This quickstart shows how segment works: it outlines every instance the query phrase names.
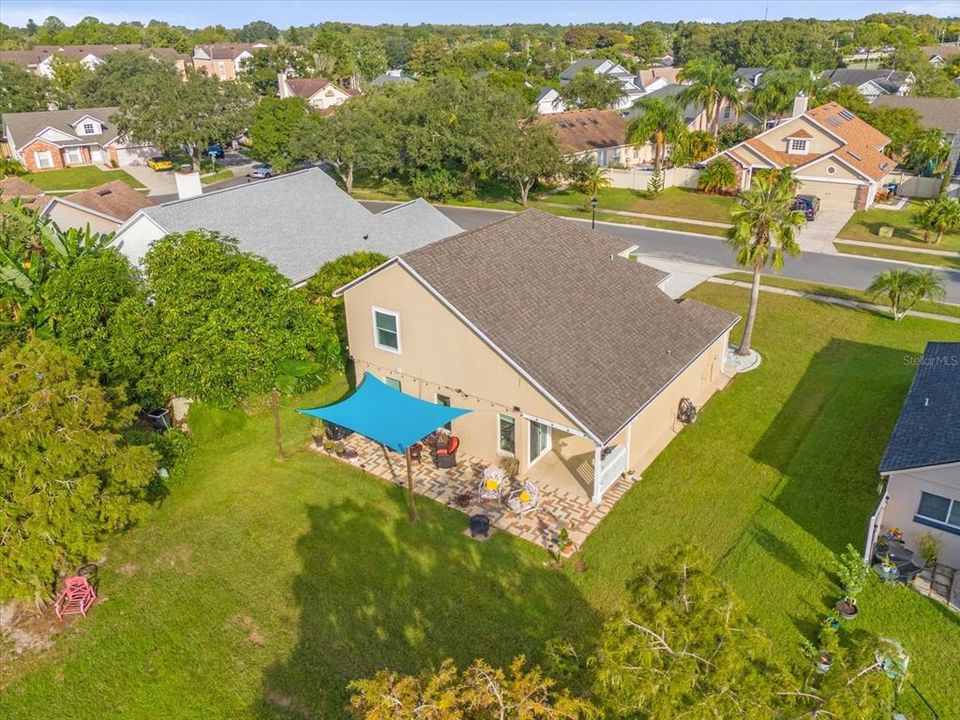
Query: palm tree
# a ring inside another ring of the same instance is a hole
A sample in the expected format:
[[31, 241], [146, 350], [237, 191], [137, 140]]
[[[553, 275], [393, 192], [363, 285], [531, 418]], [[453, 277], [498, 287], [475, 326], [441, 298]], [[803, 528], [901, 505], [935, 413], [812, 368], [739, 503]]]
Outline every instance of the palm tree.
[[740, 195], [730, 213], [732, 224], [727, 236], [729, 244], [736, 250], [737, 263], [753, 270], [753, 277], [750, 302], [743, 337], [737, 352], [738, 356], [749, 354], [759, 295], [761, 273], [768, 263], [774, 270], [783, 267], [784, 255], [800, 256], [800, 249], [796, 240], [796, 232], [805, 222], [804, 212], [792, 209], [797, 182], [792, 174], [793, 169], [789, 167], [779, 172], [759, 174], [754, 178], [752, 187]]
[[718, 157], [709, 164], [701, 172], [698, 179], [698, 188], [707, 193], [719, 193], [736, 186], [737, 180], [736, 172], [731, 162], [724, 157]]
[[609, 176], [609, 169], [592, 163], [585, 169], [581, 183], [584, 192], [592, 197], [597, 197], [599, 191], [611, 186], [612, 182]]
[[654, 147], [654, 164], [657, 168], [661, 167], [665, 158], [667, 142], [674, 142], [687, 131], [681, 107], [672, 99], [658, 98], [640, 98], [633, 106], [643, 112], [632, 119], [628, 125], [627, 132], [628, 142], [634, 145], [642, 145], [652, 141]]
[[921, 299], [940, 300], [945, 296], [941, 278], [929, 270], [923, 271], [907, 269], [884, 270], [874, 278], [867, 291], [874, 295], [885, 295], [890, 303], [894, 320], [899, 322]]
[[931, 231], [936, 233], [935, 243], [940, 244], [944, 234], [960, 227], [960, 201], [944, 197], [939, 198], [927, 200], [920, 211], [914, 213], [911, 219], [916, 226], [923, 230], [923, 236], [924, 242], [928, 242]]
[[715, 136], [718, 132], [719, 120], [719, 110], [724, 102], [738, 110], [743, 107], [735, 74], [731, 67], [722, 65], [711, 59], [693, 61], [683, 66], [678, 75], [679, 80], [691, 83], [678, 94], [678, 101], [684, 105], [692, 102], [704, 107], [707, 123]]
[[947, 171], [947, 162], [950, 152], [950, 144], [946, 139], [943, 131], [935, 128], [931, 128], [921, 132], [910, 141], [907, 146], [907, 166], [916, 173], [926, 177], [939, 177]]

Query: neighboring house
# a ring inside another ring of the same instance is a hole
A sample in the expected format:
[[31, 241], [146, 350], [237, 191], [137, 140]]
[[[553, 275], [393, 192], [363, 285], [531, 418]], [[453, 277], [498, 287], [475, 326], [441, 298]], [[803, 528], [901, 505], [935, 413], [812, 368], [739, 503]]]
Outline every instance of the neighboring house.
[[323, 78], [291, 78], [281, 71], [278, 75], [278, 94], [279, 98], [296, 97], [303, 98], [309, 106], [317, 110], [328, 110], [340, 105], [353, 96], [358, 95], [358, 91], [340, 87], [330, 80]]
[[120, 136], [112, 119], [117, 107], [101, 107], [70, 110], [17, 113], [7, 113], [2, 116], [3, 134], [10, 155], [24, 165], [29, 172], [85, 165], [110, 165], [116, 167], [144, 164], [150, 156], [156, 154], [156, 150], [148, 145], [138, 144]]
[[35, 186], [19, 177], [13, 176], [0, 179], [0, 202], [19, 198], [23, 205], [34, 210], [40, 210], [46, 201], [46, 197], [44, 192]]
[[911, 72], [903, 72], [886, 69], [863, 69], [841, 68], [822, 72], [822, 77], [828, 81], [832, 87], [847, 86], [856, 88], [870, 104], [882, 95], [907, 95], [915, 79]]
[[49, 217], [62, 229], [73, 227], [83, 228], [88, 227], [95, 232], [107, 233], [115, 231], [139, 210], [157, 205], [143, 193], [138, 192], [122, 181], [117, 180], [64, 197], [51, 197], [43, 208], [42, 214]]
[[20, 65], [38, 75], [48, 78], [53, 77], [53, 58], [58, 56], [79, 62], [91, 70], [102, 62], [104, 57], [110, 53], [126, 51], [144, 53], [154, 59], [162, 59], [175, 65], [182, 74], [191, 63], [190, 56], [179, 52], [171, 48], [146, 48], [139, 44], [123, 44], [119, 45], [39, 45], [29, 50], [8, 50], [0, 51], [0, 62], [9, 62]]
[[793, 166], [800, 184], [799, 193], [817, 196], [825, 209], [847, 210], [864, 209], [872, 206], [885, 177], [893, 170], [896, 162], [882, 153], [890, 139], [838, 103], [829, 103], [807, 110], [807, 97], [801, 96], [795, 100], [792, 118], [721, 153], [732, 161], [739, 177], [739, 188], [744, 189], [750, 186], [753, 171]]
[[921, 46], [920, 49], [928, 59], [931, 64], [938, 66], [943, 65], [951, 61], [955, 56], [960, 55], [960, 41], [954, 44], [944, 44], [925, 46]]
[[[683, 107], [684, 120], [689, 131], [710, 131], [711, 129], [704, 107], [700, 103], [690, 102]], [[718, 126], [722, 127], [740, 122], [742, 118], [736, 108], [724, 100], [718, 109]], [[664, 86], [649, 93], [644, 97], [651, 98], [674, 99], [687, 88], [683, 85], [673, 84]], [[626, 114], [628, 120], [643, 114], [642, 108], [634, 108]]]
[[919, 537], [929, 533], [940, 543], [939, 562], [960, 569], [960, 342], [928, 342], [879, 468], [880, 475], [886, 479], [885, 497], [877, 518], [877, 527], [899, 528], [907, 545], [917, 551]]
[[242, 62], [251, 57], [256, 50], [268, 47], [265, 43], [217, 43], [205, 45], [197, 45], [194, 49], [192, 61], [195, 68], [223, 81], [231, 81], [236, 79], [238, 73], [242, 71]]
[[599, 502], [624, 471], [642, 471], [684, 426], [677, 416], [682, 399], [701, 405], [728, 380], [722, 369], [730, 331], [738, 316], [692, 300], [674, 301], [659, 288], [668, 275], [624, 257], [630, 243], [561, 218], [532, 209], [495, 223], [441, 240], [394, 258], [334, 293], [344, 297], [351, 357], [358, 377], [368, 371], [409, 395], [473, 411], [451, 422], [463, 453], [494, 464], [506, 457], [518, 460], [520, 476]]
[[646, 95], [667, 86], [680, 84], [679, 75], [682, 68], [664, 67], [657, 67], [641, 70], [636, 76], [636, 81], [643, 89]]
[[760, 85], [763, 76], [767, 68], [747, 67], [736, 68], [735, 75], [742, 91], [748, 91], [756, 88]]
[[391, 69], [386, 72], [373, 78], [369, 84], [372, 86], [381, 86], [393, 84], [408, 84], [416, 82], [415, 79], [405, 74], [402, 69]]
[[182, 232], [204, 228], [236, 239], [240, 250], [261, 256], [273, 264], [295, 285], [302, 285], [326, 262], [358, 250], [376, 251], [391, 256], [459, 232], [461, 228], [421, 198], [374, 214], [338, 187], [332, 178], [318, 167], [304, 170], [138, 210], [118, 231], [114, 244], [135, 264], [139, 264], [151, 243], [172, 232]]
[[629, 109], [637, 99], [646, 93], [636, 76], [619, 64], [605, 59], [582, 59], [576, 61], [563, 70], [560, 74], [560, 85], [566, 85], [582, 70], [588, 69], [597, 74], [616, 79], [621, 85], [623, 94], [619, 102], [615, 105], [614, 109]]
[[536, 107], [538, 115], [544, 115], [565, 112], [567, 111], [567, 107], [558, 90], [554, 88], [546, 87], [541, 89], [536, 101]]
[[914, 109], [920, 116], [920, 125], [926, 129], [940, 129], [951, 144], [951, 152], [948, 161], [950, 167], [954, 168], [954, 174], [960, 174], [960, 98], [921, 97], [915, 96], [882, 96], [876, 100], [876, 105], [882, 107], [902, 107]]
[[601, 167], [616, 166], [632, 166], [644, 161], [635, 147], [629, 144], [627, 138], [627, 122], [617, 110], [598, 110], [584, 109], [547, 114], [539, 117], [538, 122], [553, 127], [562, 152], [569, 156], [588, 159]]

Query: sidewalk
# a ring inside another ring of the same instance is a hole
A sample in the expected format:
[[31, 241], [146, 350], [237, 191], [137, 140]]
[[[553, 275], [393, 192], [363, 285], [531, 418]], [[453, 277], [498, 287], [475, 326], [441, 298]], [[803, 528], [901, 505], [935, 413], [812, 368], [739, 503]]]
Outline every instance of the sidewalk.
[[[728, 229], [731, 224], [717, 222], [700, 220], [676, 216], [667, 216], [619, 210], [613, 210], [605, 208], [598, 208], [598, 211], [606, 215], [614, 215], [688, 224]], [[568, 210], [577, 208], [577, 205], [558, 203], [554, 203], [543, 201], [537, 201], [540, 206], [554, 207]]]
[[845, 244], [889, 250], [949, 257], [960, 257], [960, 252], [945, 250], [938, 250], [930, 248], [917, 248], [910, 246], [888, 243], [854, 240], [838, 237], [836, 242], [841, 242]]
[[[889, 308], [883, 306], [840, 298], [775, 287], [761, 284], [760, 291], [765, 292], [770, 292], [787, 296], [796, 297], [842, 306], [855, 309], [860, 309], [883, 313], [889, 316], [890, 312]], [[960, 318], [932, 313], [911, 310], [909, 316], [960, 324]], [[750, 283], [715, 277], [709, 277], [707, 281], [748, 289], [752, 287]]]

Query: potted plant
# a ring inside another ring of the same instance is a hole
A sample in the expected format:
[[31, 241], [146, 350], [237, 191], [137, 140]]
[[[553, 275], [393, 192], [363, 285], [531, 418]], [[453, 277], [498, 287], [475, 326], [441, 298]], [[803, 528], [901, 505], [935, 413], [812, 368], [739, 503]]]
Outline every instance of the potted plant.
[[322, 444], [323, 450], [329, 454], [336, 454], [339, 444], [337, 441], [325, 439]]
[[895, 580], [899, 575], [899, 571], [895, 564], [891, 559], [889, 553], [886, 553], [883, 558], [880, 570], [884, 578], [888, 580]]
[[832, 613], [826, 616], [822, 622], [818, 636], [819, 646], [817, 653], [816, 670], [821, 673], [825, 673], [829, 671], [832, 666], [833, 659], [839, 649], [839, 639], [838, 635], [840, 624], [839, 618], [836, 614]]
[[903, 534], [902, 530], [898, 527], [890, 527], [885, 536], [886, 541], [898, 542], [902, 541]]
[[844, 552], [834, 560], [834, 566], [845, 595], [836, 605], [836, 609], [843, 619], [854, 619], [858, 613], [857, 602], [856, 598], [860, 593], [869, 576], [869, 567], [863, 561], [860, 554], [854, 546], [848, 544]]

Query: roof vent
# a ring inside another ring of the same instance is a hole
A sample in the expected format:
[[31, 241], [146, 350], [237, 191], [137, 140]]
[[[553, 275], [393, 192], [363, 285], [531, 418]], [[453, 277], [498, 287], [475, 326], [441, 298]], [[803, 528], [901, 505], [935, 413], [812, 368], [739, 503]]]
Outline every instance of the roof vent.
[[924, 407], [928, 407], [929, 405], [929, 397], [926, 397], [924, 400]]
[[98, 196], [104, 196], [108, 195], [112, 193], [112, 190], [107, 188], [108, 189], [102, 189], [97, 191]]

